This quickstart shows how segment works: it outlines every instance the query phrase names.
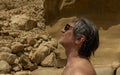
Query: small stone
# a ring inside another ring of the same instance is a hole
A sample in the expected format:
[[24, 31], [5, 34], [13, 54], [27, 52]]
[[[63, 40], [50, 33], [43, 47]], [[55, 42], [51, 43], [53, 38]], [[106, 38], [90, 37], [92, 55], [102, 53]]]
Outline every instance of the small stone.
[[48, 41], [49, 37], [47, 35], [43, 35], [41, 36], [40, 37], [40, 38], [46, 41]]
[[27, 38], [27, 41], [29, 45], [34, 46], [32, 45], [36, 44], [37, 40], [33, 38]]
[[22, 68], [18, 65], [15, 66], [11, 69], [16, 72], [22, 70]]
[[19, 42], [15, 42], [15, 44], [11, 46], [12, 52], [12, 53], [16, 53], [20, 52], [24, 50], [24, 45]]
[[17, 32], [10, 32], [9, 35], [15, 38], [18, 37], [19, 33]]

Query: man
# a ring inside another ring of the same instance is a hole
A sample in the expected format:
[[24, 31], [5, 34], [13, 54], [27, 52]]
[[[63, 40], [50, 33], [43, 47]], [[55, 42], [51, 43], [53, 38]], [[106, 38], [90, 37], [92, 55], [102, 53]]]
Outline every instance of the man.
[[67, 63], [65, 68], [62, 74], [63, 75], [96, 75], [96, 73], [90, 61], [89, 60], [90, 56], [95, 52], [99, 45], [99, 37], [98, 30], [91, 22], [84, 18], [77, 18], [77, 19], [73, 21], [70, 23], [66, 24], [66, 26], [61, 30], [62, 34], [61, 39], [60, 37], [60, 42], [63, 46], [65, 49], [65, 50], [67, 57]]

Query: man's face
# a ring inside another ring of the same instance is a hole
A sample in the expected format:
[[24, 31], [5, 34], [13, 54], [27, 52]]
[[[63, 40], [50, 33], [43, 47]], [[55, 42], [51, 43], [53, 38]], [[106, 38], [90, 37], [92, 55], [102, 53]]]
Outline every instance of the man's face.
[[73, 44], [74, 40], [73, 35], [73, 28], [75, 27], [74, 23], [68, 23], [70, 24], [66, 24], [66, 26], [61, 30], [62, 34], [60, 39], [60, 43], [64, 46], [68, 45], [68, 46]]

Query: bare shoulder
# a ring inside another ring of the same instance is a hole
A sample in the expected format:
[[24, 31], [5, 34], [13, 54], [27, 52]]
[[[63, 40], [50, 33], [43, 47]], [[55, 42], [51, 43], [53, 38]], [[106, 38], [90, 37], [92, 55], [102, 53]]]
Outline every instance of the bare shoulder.
[[95, 71], [90, 70], [86, 69], [82, 68], [84, 69], [80, 69], [76, 68], [77, 69], [74, 69], [71, 75], [96, 75]]
[[73, 70], [72, 74], [73, 73], [72, 75], [96, 75], [96, 73], [91, 63], [87, 62], [82, 62], [74, 64]]
[[[63, 75], [96, 75], [96, 73], [91, 63], [87, 60], [74, 60], [73, 63], [70, 64], [66, 66], [62, 74]], [[76, 61], [76, 62], [75, 63], [75, 61]]]

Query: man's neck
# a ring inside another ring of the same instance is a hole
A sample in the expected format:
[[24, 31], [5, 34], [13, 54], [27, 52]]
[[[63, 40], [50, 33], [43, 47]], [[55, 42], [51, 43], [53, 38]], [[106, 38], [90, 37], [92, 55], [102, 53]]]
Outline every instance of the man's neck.
[[66, 52], [67, 58], [72, 57], [80, 56], [78, 54], [78, 52], [77, 48], [74, 48], [70, 47], [66, 49]]
[[77, 60], [81, 60], [79, 61], [84, 60], [88, 60], [89, 62], [89, 59], [87, 58], [81, 57], [78, 53], [78, 49], [76, 48], [69, 48], [69, 50], [66, 50], [67, 60], [67, 65], [71, 64], [72, 63]]
[[66, 49], [67, 61], [68, 62], [75, 58], [79, 58], [78, 50], [74, 48], [70, 48]]

